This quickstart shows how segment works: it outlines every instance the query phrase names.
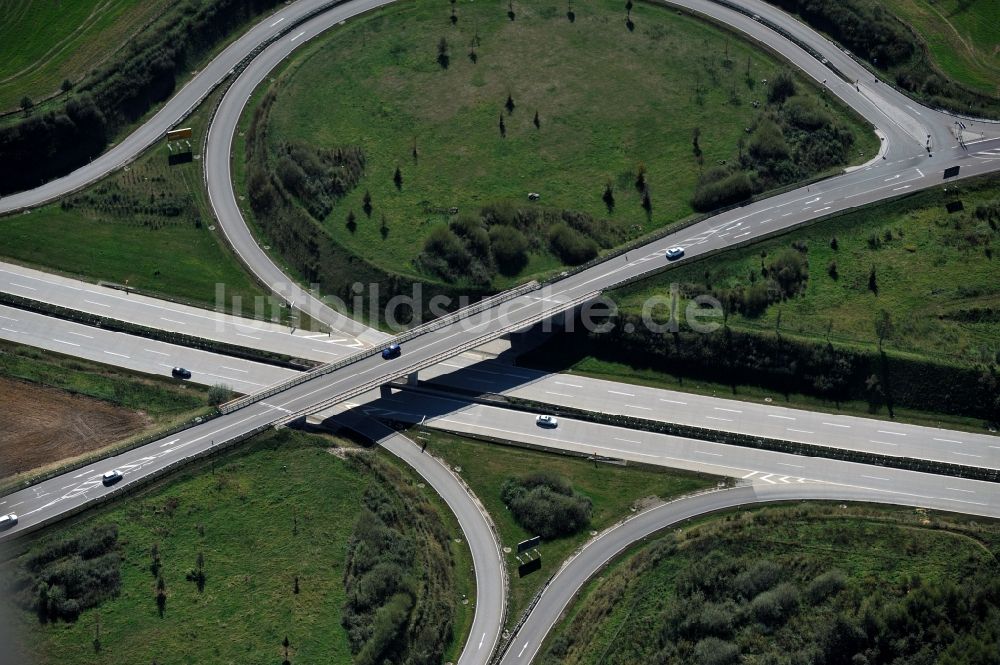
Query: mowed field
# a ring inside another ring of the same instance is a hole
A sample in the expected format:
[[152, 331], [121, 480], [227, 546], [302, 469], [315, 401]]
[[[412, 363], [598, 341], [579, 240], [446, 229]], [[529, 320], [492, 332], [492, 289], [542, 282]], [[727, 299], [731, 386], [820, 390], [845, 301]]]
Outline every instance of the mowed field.
[[916, 30], [926, 43], [935, 62], [948, 76], [969, 88], [994, 97], [1000, 94], [1000, 4], [994, 0], [882, 0], [883, 4]]
[[[396, 496], [397, 487], [349, 455], [373, 455], [336, 439], [286, 430], [261, 435], [237, 449], [187, 468], [125, 501], [96, 510], [81, 521], [51, 529], [33, 543], [29, 554], [5, 563], [3, 578], [11, 579], [26, 569], [30, 555], [100, 525], [116, 525], [118, 537], [113, 550], [121, 558], [119, 591], [71, 620], [40, 621], [34, 612], [22, 607], [5, 608], [31, 664], [194, 663], [270, 664], [282, 661], [347, 665], [353, 661], [347, 632], [341, 624], [346, 597], [345, 578], [349, 548], [368, 488], [378, 484], [388, 496]], [[471, 564], [466, 546], [449, 537], [443, 543], [452, 553], [456, 581], [453, 591], [471, 595]], [[433, 491], [420, 486], [418, 500], [405, 510], [422, 511], [444, 521], [448, 536], [460, 534], [451, 514], [440, 513]], [[401, 464], [391, 476], [410, 486], [417, 484]], [[201, 590], [188, 574], [201, 560], [204, 574]], [[461, 604], [456, 610], [456, 626], [463, 627], [471, 608]], [[163, 580], [165, 597], [161, 613], [155, 596], [159, 577]], [[423, 571], [406, 571], [419, 578]], [[4, 604], [16, 601], [7, 595]]]
[[164, 0], [0, 0], [0, 54], [0, 111], [16, 108], [24, 95], [36, 100], [57, 91], [65, 78], [74, 83], [171, 3]]
[[[458, 2], [453, 25], [448, 3], [402, 3], [347, 23], [305, 47], [279, 78], [268, 135], [276, 150], [284, 141], [319, 147], [360, 146], [366, 154], [365, 174], [356, 188], [335, 204], [322, 223], [335, 242], [391, 272], [415, 274], [414, 260], [431, 230], [449, 220], [449, 209], [472, 214], [488, 203], [526, 207], [528, 192], [541, 193], [540, 206], [577, 211], [611, 222], [632, 237], [677, 221], [693, 212], [689, 202], [701, 169], [738, 158], [741, 144], [768, 96], [763, 80], [771, 80], [787, 66], [763, 50], [713, 25], [666, 8], [638, 3], [632, 11], [633, 30], [626, 25], [624, 4], [610, 0], [575, 2], [571, 21], [563, 4], [551, 1], [516, 5], [512, 21], [505, 4]], [[846, 123], [856, 138], [852, 158], [862, 161], [874, 154], [876, 140], [869, 130], [830, 105], [831, 114]], [[550, 254], [534, 253], [517, 279], [557, 267], [558, 261]], [[640, 167], [645, 170], [652, 210], [647, 215], [634, 182]], [[820, 92], [795, 74], [799, 92], [827, 105]], [[615, 189], [615, 208], [610, 214], [601, 196], [607, 183]], [[704, 163], [700, 167], [691, 142], [696, 127]], [[371, 192], [372, 214], [362, 213], [365, 191]], [[345, 223], [352, 211], [357, 216], [356, 230]], [[401, 187], [393, 184], [396, 167], [401, 171]], [[443, 38], [448, 62], [438, 57]], [[498, 126], [502, 116], [507, 138], [502, 138]]]

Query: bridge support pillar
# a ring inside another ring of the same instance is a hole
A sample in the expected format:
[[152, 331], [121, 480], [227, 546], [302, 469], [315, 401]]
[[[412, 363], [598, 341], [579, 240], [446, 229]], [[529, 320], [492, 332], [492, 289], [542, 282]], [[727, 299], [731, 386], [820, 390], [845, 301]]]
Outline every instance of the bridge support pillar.
[[407, 375], [406, 380], [407, 385], [414, 386], [418, 385], [418, 372], [413, 372]]
[[392, 393], [391, 394], [391, 389], [389, 384], [384, 384], [379, 387], [380, 393], [380, 398], [386, 398], [391, 397]]

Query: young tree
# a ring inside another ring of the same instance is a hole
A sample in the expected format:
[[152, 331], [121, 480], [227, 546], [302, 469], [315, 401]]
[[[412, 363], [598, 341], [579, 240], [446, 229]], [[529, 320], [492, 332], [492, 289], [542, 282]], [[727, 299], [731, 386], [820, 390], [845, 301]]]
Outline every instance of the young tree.
[[876, 315], [874, 322], [874, 328], [878, 343], [880, 354], [883, 349], [883, 344], [885, 340], [893, 335], [894, 327], [890, 314], [887, 310], [881, 309]]
[[165, 589], [165, 582], [161, 574], [157, 577], [156, 592], [155, 596], [159, 614], [161, 618], [164, 616], [167, 597]]
[[437, 49], [437, 62], [442, 69], [447, 69], [450, 63], [449, 48], [445, 37], [441, 37]]
[[366, 216], [370, 218], [373, 210], [372, 203], [372, 198], [370, 192], [367, 189], [363, 197], [363, 211], [365, 212]]
[[692, 144], [693, 152], [696, 157], [701, 157], [702, 153], [699, 142], [700, 138], [700, 127], [695, 127], [692, 132]]
[[352, 209], [348, 214], [346, 222], [346, 226], [349, 232], [353, 234], [356, 230], [357, 226], [355, 213]]
[[640, 163], [637, 169], [637, 174], [635, 184], [637, 191], [641, 192], [645, 191], [647, 187], [646, 176], [646, 169], [643, 163]]
[[393, 180], [397, 190], [401, 190], [403, 182], [403, 178], [400, 167], [397, 166], [394, 173]]
[[498, 126], [501, 138], [506, 138], [506, 128], [502, 112], [500, 113]]
[[32, 110], [34, 105], [32, 100], [27, 96], [23, 96], [20, 101], [19, 107], [23, 111], [26, 116], [30, 114]]
[[536, 109], [536, 111], [534, 115], [533, 123], [536, 128], [536, 129], [540, 129], [540, 120], [538, 111]]
[[878, 289], [876, 269], [874, 264], [872, 264], [870, 270], [868, 281], [868, 287], [871, 292], [877, 295], [878, 293]]
[[615, 201], [612, 182], [608, 181], [605, 186], [602, 198], [607, 208], [609, 213], [613, 212]]
[[512, 98], [511, 94], [509, 94], [507, 99], [505, 103], [505, 107], [508, 113], [509, 114], [513, 113], [516, 107], [513, 99]]
[[73, 85], [71, 81], [68, 78], [63, 80], [60, 87], [63, 93], [67, 92], [72, 89]]
[[642, 205], [643, 209], [647, 212], [647, 214], [651, 213], [651, 209], [652, 209], [650, 196], [648, 188], [643, 190], [642, 201]]

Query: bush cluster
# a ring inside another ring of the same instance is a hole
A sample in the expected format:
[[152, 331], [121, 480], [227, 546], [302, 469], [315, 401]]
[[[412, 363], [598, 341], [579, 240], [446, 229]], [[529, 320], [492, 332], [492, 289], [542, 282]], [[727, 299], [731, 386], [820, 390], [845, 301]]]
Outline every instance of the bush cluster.
[[[425, 496], [407, 487], [398, 472], [376, 462], [353, 460], [375, 474], [377, 479], [364, 494], [361, 510], [350, 539], [344, 580], [346, 595], [341, 622], [347, 633], [355, 665], [380, 665], [391, 662], [406, 665], [437, 665], [451, 636], [454, 617], [452, 563], [448, 546], [448, 535]], [[394, 492], [393, 487], [398, 488], [402, 495]]]
[[354, 188], [364, 173], [365, 155], [361, 148], [353, 146], [330, 149], [322, 149], [299, 144], [283, 143], [276, 152], [274, 169], [278, 180], [287, 192], [299, 200], [310, 214], [318, 220], [325, 219], [336, 201], [342, 198]]
[[536, 472], [526, 476], [508, 478], [502, 485], [501, 498], [511, 511], [516, 521], [527, 531], [548, 540], [575, 533], [588, 526], [592, 505], [589, 498], [574, 490], [568, 480], [556, 474], [545, 472]]
[[61, 620], [70, 622], [76, 620], [81, 611], [98, 605], [105, 599], [118, 595], [121, 583], [121, 560], [118, 550], [118, 532], [115, 524], [105, 524], [94, 527], [74, 536], [65, 536], [49, 541], [39, 550], [30, 554], [8, 582], [7, 594], [20, 606], [36, 613], [42, 622]]

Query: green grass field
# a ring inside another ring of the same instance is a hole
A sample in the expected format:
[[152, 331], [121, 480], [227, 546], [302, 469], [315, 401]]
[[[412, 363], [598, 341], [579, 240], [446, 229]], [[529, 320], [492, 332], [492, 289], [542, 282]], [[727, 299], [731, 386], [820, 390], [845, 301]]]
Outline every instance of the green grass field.
[[[664, 499], [714, 486], [718, 478], [668, 469], [627, 467], [589, 462], [584, 459], [488, 443], [427, 429], [419, 434], [428, 440], [427, 451], [446, 460], [453, 467], [461, 467], [460, 474], [489, 512], [500, 533], [503, 546], [515, 549], [517, 543], [533, 536], [517, 524], [500, 498], [500, 487], [507, 478], [542, 469], [556, 473], [570, 480], [575, 488], [593, 501], [590, 529], [600, 531], [629, 515], [639, 501], [653, 497]], [[543, 558], [543, 569], [524, 578], [517, 577], [518, 562], [513, 555], [507, 555], [510, 583], [508, 626], [516, 623], [527, 604], [543, 583], [571, 553], [590, 538], [589, 530], [574, 535], [543, 543], [539, 548]]]
[[[918, 662], [904, 657], [894, 661], [891, 654], [929, 650], [932, 655], [947, 650], [951, 659], [928, 659], [921, 662], [986, 663], [996, 654], [997, 598], [983, 588], [993, 576], [1000, 535], [996, 522], [897, 508], [811, 504], [794, 507], [768, 507], [698, 519], [647, 543], [634, 547], [589, 583], [547, 641], [540, 663], [555, 664], [664, 662], [653, 653], [674, 655], [665, 662], [734, 663], [739, 662], [796, 662], [845, 663], [867, 643], [876, 645], [863, 662]], [[773, 609], [765, 597], [776, 584], [796, 603], [779, 618], [759, 620]], [[959, 608], [979, 592], [983, 611], [971, 617], [960, 610], [948, 611], [935, 598], [951, 597]], [[813, 581], [832, 569], [835, 583], [813, 585]], [[848, 632], [859, 624], [861, 633]]]
[[[413, 262], [430, 230], [448, 220], [450, 207], [472, 214], [483, 205], [504, 202], [525, 207], [530, 190], [541, 193], [541, 205], [584, 212], [598, 219], [610, 216], [601, 197], [606, 182], [615, 187], [614, 226], [630, 238], [677, 221], [692, 213], [689, 201], [700, 170], [692, 151], [692, 131], [698, 126], [705, 167], [736, 158], [739, 142], [760, 111], [751, 102], [767, 98], [761, 79], [772, 79], [785, 66], [768, 53], [705, 21], [642, 2], [633, 10], [634, 32], [626, 29], [623, 4], [609, 0], [590, 0], [574, 4], [575, 21], [567, 20], [565, 5], [550, 1], [516, 6], [516, 20], [510, 20], [503, 4], [458, 2], [456, 25], [449, 24], [449, 5], [405, 2], [352, 21], [304, 47], [277, 78], [278, 98], [271, 112], [268, 137], [274, 146], [286, 140], [318, 147], [361, 146], [367, 155], [365, 176], [354, 190], [336, 204], [322, 224], [334, 241], [392, 273], [419, 274]], [[862, 162], [874, 153], [878, 141], [862, 123], [833, 108], [856, 136], [854, 157]], [[536, 251], [516, 278], [498, 278], [497, 287], [559, 266], [554, 255]], [[646, 167], [652, 210], [648, 217], [633, 182], [640, 164]], [[440, 38], [448, 42], [449, 62], [445, 69], [436, 61]], [[369, 219], [362, 211], [365, 191], [371, 192], [373, 211]], [[797, 77], [799, 89], [818, 99], [821, 93]], [[352, 234], [345, 222], [350, 211], [357, 215], [357, 229]], [[404, 179], [400, 190], [392, 182], [397, 165]], [[499, 137], [498, 118], [503, 114], [507, 139]], [[504, 108], [509, 93], [516, 107], [511, 113]], [[475, 39], [476, 63], [468, 56]], [[383, 216], [389, 233], [380, 231]]]
[[1000, 34], [997, 29], [1000, 24], [1000, 4], [992, 0], [883, 0], [884, 4], [901, 19], [912, 26], [926, 42], [933, 60], [943, 72], [956, 81], [969, 88], [994, 97], [1000, 94]]
[[[264, 291], [240, 264], [217, 229], [210, 228], [212, 218], [204, 190], [200, 161], [169, 166], [167, 149], [159, 144], [126, 168], [78, 193], [30, 212], [0, 217], [0, 257], [20, 263], [96, 281], [103, 280], [125, 285], [153, 295], [159, 295], [211, 309], [216, 307], [216, 284], [225, 284], [226, 306], [231, 308], [233, 294], [241, 297], [245, 314], [252, 316], [255, 298], [264, 295]], [[202, 107], [190, 120], [199, 129], [207, 115]], [[197, 153], [200, 136], [192, 139]]]
[[[343, 576], [348, 541], [355, 524], [362, 495], [377, 476], [330, 453], [342, 441], [286, 430], [261, 436], [240, 449], [183, 470], [133, 498], [89, 514], [82, 520], [51, 531], [39, 544], [104, 522], [118, 524], [122, 582], [120, 595], [82, 613], [77, 622], [41, 624], [32, 614], [20, 610], [12, 615], [24, 646], [35, 663], [276, 663], [284, 658], [282, 642], [287, 635], [291, 663], [352, 663], [345, 630], [339, 625], [345, 596]], [[162, 619], [158, 613], [149, 550], [157, 543], [168, 597]], [[470, 592], [471, 568], [465, 547], [451, 542], [459, 591]], [[198, 553], [203, 553], [206, 579], [204, 593], [184, 577], [195, 565]], [[458, 530], [450, 514], [442, 516], [450, 533]], [[92, 647], [98, 621], [100, 626], [101, 651]], [[461, 628], [468, 617], [459, 616], [455, 628]], [[294, 592], [294, 578], [299, 577], [299, 593]], [[6, 565], [19, 566], [20, 558]]]
[[[975, 212], [982, 206], [1000, 206], [1000, 180], [990, 178], [925, 192], [816, 223], [802, 229], [734, 251], [680, 266], [621, 290], [615, 299], [624, 310], [638, 311], [648, 297], [669, 292], [669, 283], [690, 284], [694, 293], [743, 289], [766, 279], [761, 275], [762, 253], [772, 256], [797, 242], [807, 246], [808, 279], [804, 294], [771, 304], [760, 316], [731, 315], [729, 325], [738, 329], [773, 331], [777, 329], [824, 343], [828, 339], [874, 348], [877, 343], [873, 320], [880, 309], [890, 312], [895, 330], [885, 343], [892, 349], [969, 363], [991, 362], [1000, 350], [1000, 319], [987, 315], [971, 321], [968, 314], [978, 309], [996, 310], [1000, 297], [995, 251], [1000, 235], [997, 219], [983, 219]], [[960, 201], [964, 207], [962, 212], [948, 213], [945, 204]], [[876, 274], [877, 294], [868, 287], [872, 265]], [[832, 262], [836, 264], [836, 280], [829, 274]]]
[[0, 110], [16, 108], [24, 95], [36, 100], [58, 91], [63, 80], [75, 82], [129, 38], [132, 34], [158, 15], [170, 4], [164, 0], [60, 0], [55, 2], [44, 0], [3, 0], [0, 5], [3, 20], [0, 24], [0, 42], [3, 46], [3, 57], [0, 61]]

